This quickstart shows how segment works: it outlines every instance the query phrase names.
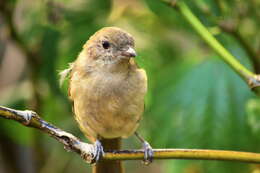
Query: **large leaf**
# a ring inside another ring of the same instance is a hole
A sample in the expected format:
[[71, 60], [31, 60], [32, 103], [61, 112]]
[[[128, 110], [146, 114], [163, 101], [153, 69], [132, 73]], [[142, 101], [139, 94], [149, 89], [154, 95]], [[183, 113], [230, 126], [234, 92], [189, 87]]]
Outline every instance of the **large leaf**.
[[[245, 105], [252, 94], [246, 85], [227, 65], [213, 57], [213, 58], [193, 67], [178, 83], [168, 83], [169, 86], [160, 87], [154, 95], [154, 99], [147, 116], [153, 116], [154, 120], [150, 127], [153, 139], [152, 142], [155, 147], [182, 148], [226, 149], [230, 150], [259, 151], [259, 147], [255, 144], [260, 142], [260, 138], [256, 139], [248, 125], [245, 110]], [[239, 164], [235, 164], [223, 165], [218, 162], [206, 162], [205, 170], [212, 172], [215, 170], [228, 172], [232, 169], [237, 171], [242, 170]], [[165, 80], [170, 80], [166, 75]], [[164, 80], [162, 76], [159, 80]], [[203, 164], [199, 167], [203, 168]], [[185, 164], [179, 164], [184, 166]]]

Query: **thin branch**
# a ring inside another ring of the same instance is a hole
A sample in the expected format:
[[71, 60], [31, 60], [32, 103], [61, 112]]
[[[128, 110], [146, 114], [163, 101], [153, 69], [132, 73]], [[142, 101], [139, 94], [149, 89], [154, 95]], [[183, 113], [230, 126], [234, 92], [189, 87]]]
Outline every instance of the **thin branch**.
[[[93, 162], [95, 152], [94, 147], [92, 144], [85, 143], [83, 142], [73, 135], [60, 129], [41, 119], [35, 112], [26, 110], [24, 111], [12, 109], [0, 106], [0, 116], [7, 119], [11, 119], [19, 122], [26, 126], [35, 128], [51, 136], [64, 145], [65, 149], [75, 152], [81, 155], [82, 158], [89, 163]], [[219, 150], [213, 150], [191, 149], [154, 149], [154, 159], [184, 159], [207, 160], [211, 160], [234, 161], [254, 163], [260, 163], [260, 154], [256, 153], [246, 152], [231, 151]], [[135, 160], [144, 158], [144, 150], [124, 150], [116, 151], [105, 151], [105, 156], [104, 154], [103, 159], [108, 160]]]
[[[239, 18], [227, 19], [219, 21], [219, 18], [213, 15], [208, 11], [210, 11], [209, 8], [210, 7], [202, 8], [199, 6], [198, 6], [203, 13], [205, 15], [213, 19], [213, 20], [218, 26], [220, 30], [229, 34], [237, 40], [241, 46], [245, 51], [252, 62], [252, 64], [254, 68], [254, 72], [259, 73], [260, 71], [260, 55], [257, 54], [257, 52], [247, 41], [238, 30], [239, 26], [239, 22], [241, 19]], [[224, 0], [215, 0], [215, 2], [221, 14], [224, 15], [227, 11], [227, 6]], [[195, 3], [197, 2], [196, 0]], [[239, 9], [238, 12], [239, 14]]]
[[251, 60], [254, 67], [255, 72], [258, 73], [260, 72], [260, 62], [259, 58], [260, 58], [256, 51], [254, 49], [241, 34], [238, 29], [239, 25], [239, 22], [235, 20], [224, 20], [219, 22], [218, 21], [218, 26], [219, 26], [221, 30], [229, 34], [235, 38], [244, 49], [248, 56], [250, 60]]
[[83, 159], [89, 163], [93, 162], [94, 156], [94, 147], [92, 144], [88, 144], [81, 141], [76, 137], [75, 136], [60, 129], [45, 121], [38, 116], [38, 114], [32, 111], [26, 110], [24, 111], [12, 109], [6, 107], [0, 106], [0, 117], [1, 117], [14, 120], [26, 126], [35, 128], [45, 133], [46, 133], [64, 145], [65, 149], [69, 151], [73, 151], [81, 155]]
[[246, 81], [250, 88], [256, 90], [252, 90], [254, 91], [258, 94], [260, 94], [258, 89], [255, 89], [260, 86], [260, 77], [252, 72], [239, 62], [227, 49], [222, 46], [219, 42], [208, 30], [193, 13], [184, 1], [170, 0], [172, 1], [165, 0], [161, 0], [169, 6], [175, 9], [177, 9], [184, 18], [200, 36], [212, 49], [216, 51], [217, 54], [219, 54], [219, 57], [231, 67], [244, 81]]
[[192, 26], [196, 31], [208, 44], [211, 47], [219, 54], [221, 58], [235, 70], [240, 76], [246, 80], [247, 80], [248, 76], [252, 76], [254, 74], [253, 73], [236, 60], [236, 58], [227, 51], [214, 37], [207, 29], [191, 11], [187, 5], [182, 1], [181, 1], [176, 4], [180, 12], [184, 17]]
[[250, 44], [242, 37], [241, 32], [240, 34], [238, 30], [235, 31], [230, 33], [232, 34], [230, 35], [234, 35], [232, 36], [237, 39], [237, 40], [240, 44], [240, 45], [244, 47], [244, 49], [251, 60], [253, 64], [255, 70], [258, 74], [260, 71], [260, 58], [259, 56]]
[[[154, 159], [181, 159], [202, 160], [212, 160], [233, 161], [245, 162], [254, 163], [260, 163], [260, 154], [256, 153], [246, 152], [231, 151], [225, 150], [217, 150], [195, 149], [154, 149]], [[144, 155], [142, 150], [124, 150], [120, 151], [114, 151], [106, 152], [105, 155], [105, 159], [112, 160], [130, 160], [143, 159]]]

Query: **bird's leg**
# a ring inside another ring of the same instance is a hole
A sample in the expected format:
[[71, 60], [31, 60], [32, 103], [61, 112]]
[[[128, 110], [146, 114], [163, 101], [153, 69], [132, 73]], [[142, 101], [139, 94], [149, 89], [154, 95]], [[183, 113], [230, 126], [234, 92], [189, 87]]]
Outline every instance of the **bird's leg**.
[[94, 144], [94, 156], [93, 163], [97, 163], [104, 154], [103, 148], [101, 143], [97, 138]]
[[149, 143], [142, 138], [136, 131], [135, 133], [136, 137], [141, 141], [143, 146], [144, 152], [144, 159], [143, 161], [145, 165], [147, 165], [151, 163], [153, 159], [153, 152], [152, 148]]

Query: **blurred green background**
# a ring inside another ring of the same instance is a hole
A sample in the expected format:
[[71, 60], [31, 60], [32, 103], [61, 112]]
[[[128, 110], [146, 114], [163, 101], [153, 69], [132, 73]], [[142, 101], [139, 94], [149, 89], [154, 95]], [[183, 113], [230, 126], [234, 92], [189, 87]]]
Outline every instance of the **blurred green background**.
[[[155, 148], [187, 148], [218, 149], [260, 152], [260, 100], [250, 90], [241, 78], [233, 72], [231, 68], [222, 62], [218, 56], [194, 31], [177, 10], [168, 7], [159, 0], [113, 0], [109, 1], [93, 0], [0, 0], [0, 105], [18, 109], [31, 109], [39, 113], [42, 118], [63, 129], [85, 140], [72, 116], [71, 106], [67, 98], [67, 83], [60, 89], [58, 79], [58, 72], [68, 67], [68, 63], [74, 61], [86, 40], [96, 31], [105, 26], [115, 26], [123, 28], [134, 36], [136, 40], [137, 60], [138, 64], [147, 71], [149, 82], [149, 89], [146, 99], [146, 109], [143, 120], [138, 130], [150, 143]], [[90, 167], [77, 154], [66, 152], [61, 144], [34, 129], [30, 129], [12, 121], [0, 118], [0, 173], [52, 173], [91, 172]], [[260, 2], [256, 0], [204, 0], [190, 1], [186, 1], [193, 12], [219, 41], [244, 65], [253, 71], [260, 72], [259, 58], [260, 46]], [[247, 172], [260, 172], [260, 165], [229, 162], [211, 161], [156, 160], [149, 166], [143, 166], [140, 161], [125, 161], [126, 173], [132, 173], [141, 172], [162, 173], [178, 172], [182, 173]], [[124, 140], [124, 149], [141, 148], [134, 136]]]

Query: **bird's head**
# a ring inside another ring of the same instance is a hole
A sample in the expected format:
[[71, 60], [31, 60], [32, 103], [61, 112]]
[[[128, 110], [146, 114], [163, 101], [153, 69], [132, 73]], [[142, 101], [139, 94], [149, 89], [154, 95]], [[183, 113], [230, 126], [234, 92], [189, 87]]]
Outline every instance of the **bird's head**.
[[92, 36], [90, 38], [86, 43], [84, 46], [84, 49], [88, 55], [87, 57], [95, 61], [97, 61], [106, 64], [111, 64], [120, 62], [125, 61], [129, 61], [130, 58], [135, 57], [136, 57], [136, 53], [134, 49], [134, 40], [132, 36], [128, 33], [121, 29], [116, 27], [105, 27], [98, 31]]

